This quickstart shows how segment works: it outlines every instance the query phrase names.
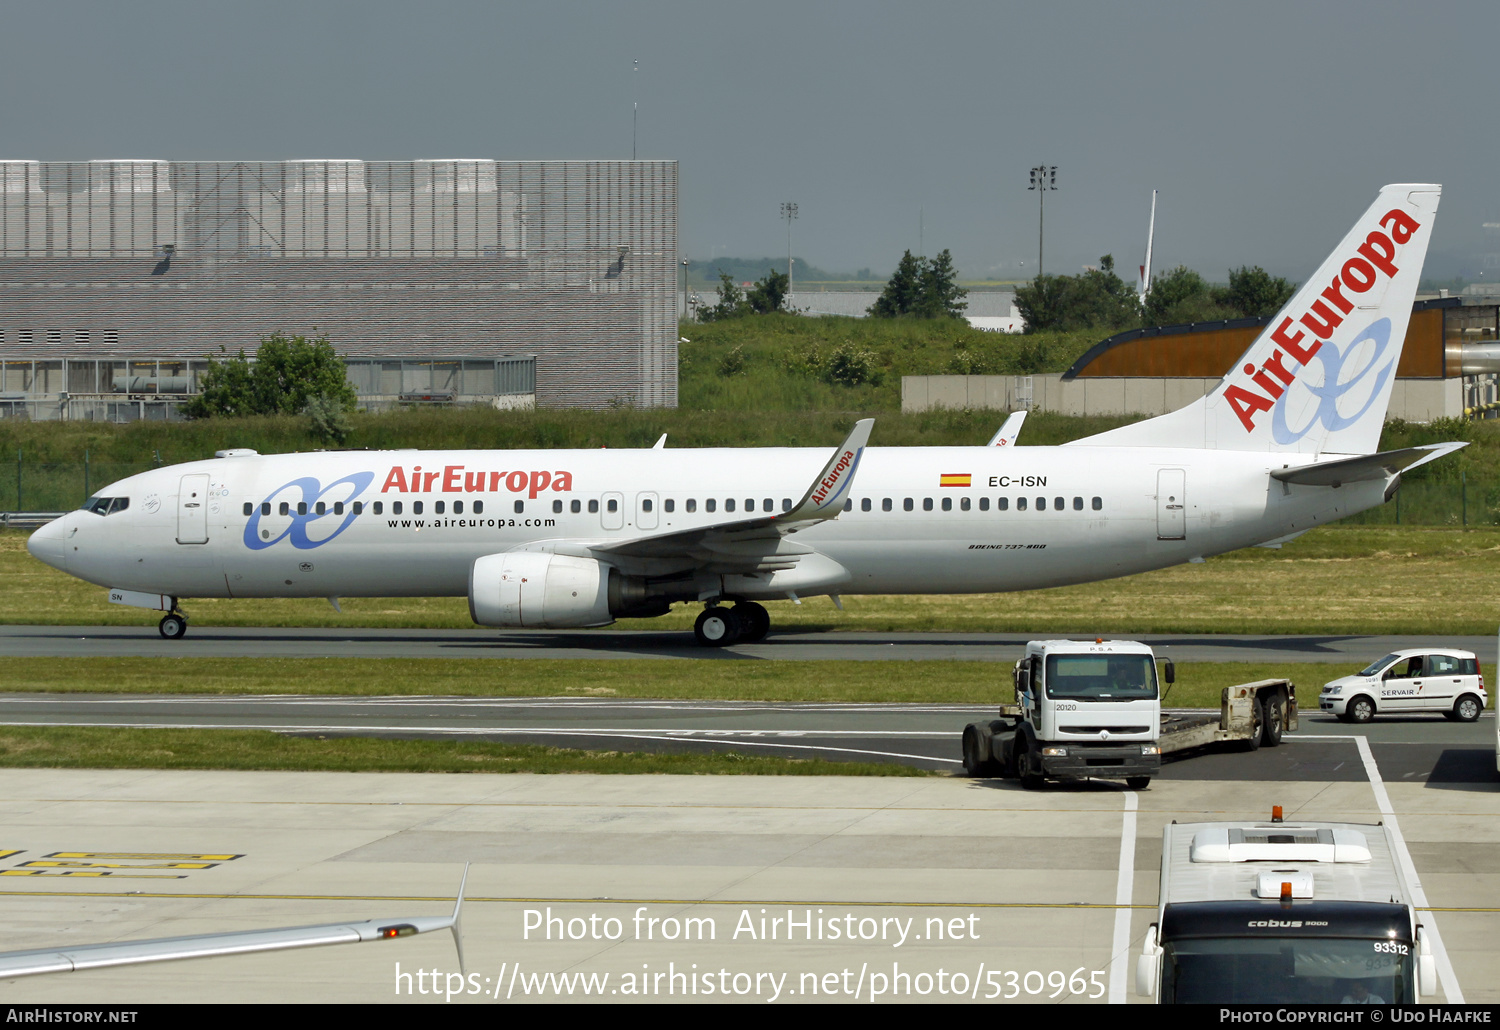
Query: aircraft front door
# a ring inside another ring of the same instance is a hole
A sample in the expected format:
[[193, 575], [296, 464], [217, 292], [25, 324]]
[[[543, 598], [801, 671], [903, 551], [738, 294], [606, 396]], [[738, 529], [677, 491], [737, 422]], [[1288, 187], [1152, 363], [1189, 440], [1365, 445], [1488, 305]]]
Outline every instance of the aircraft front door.
[[1162, 540], [1185, 540], [1185, 469], [1158, 469], [1157, 501], [1158, 538]]
[[209, 474], [194, 474], [182, 476], [180, 481], [177, 532], [176, 540], [180, 544], [202, 544], [208, 542], [208, 529], [207, 525]]

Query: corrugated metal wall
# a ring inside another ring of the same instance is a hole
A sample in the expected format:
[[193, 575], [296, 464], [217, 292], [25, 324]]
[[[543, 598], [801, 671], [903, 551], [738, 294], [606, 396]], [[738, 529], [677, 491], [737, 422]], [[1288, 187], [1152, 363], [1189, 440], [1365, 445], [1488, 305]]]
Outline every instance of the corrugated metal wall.
[[398, 359], [536, 353], [538, 404], [675, 406], [677, 398], [676, 254], [677, 165], [670, 161], [504, 161], [470, 159], [385, 162], [345, 160], [254, 162], [83, 161], [79, 162], [0, 161], [0, 358], [31, 358], [57, 346], [75, 356], [198, 355], [253, 347], [269, 332], [326, 333], [343, 353]]

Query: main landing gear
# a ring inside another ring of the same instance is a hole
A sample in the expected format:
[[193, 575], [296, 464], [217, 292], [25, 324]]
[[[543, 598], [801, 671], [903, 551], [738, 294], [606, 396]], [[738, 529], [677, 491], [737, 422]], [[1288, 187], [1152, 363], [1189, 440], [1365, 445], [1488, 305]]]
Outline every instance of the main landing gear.
[[770, 627], [770, 617], [766, 608], [758, 603], [742, 601], [732, 607], [724, 607], [716, 603], [711, 604], [700, 614], [695, 623], [694, 631], [697, 641], [704, 646], [721, 647], [737, 643], [757, 642], [765, 637]]
[[172, 640], [181, 639], [187, 632], [187, 618], [179, 612], [173, 611], [164, 616], [160, 621], [158, 627], [160, 635], [165, 639]]

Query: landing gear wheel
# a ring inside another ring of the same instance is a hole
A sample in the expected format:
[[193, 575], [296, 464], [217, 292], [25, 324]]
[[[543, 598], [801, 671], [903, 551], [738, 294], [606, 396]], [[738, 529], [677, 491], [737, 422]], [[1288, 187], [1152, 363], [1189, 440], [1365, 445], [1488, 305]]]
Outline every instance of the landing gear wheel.
[[1464, 695], [1458, 699], [1453, 708], [1453, 716], [1457, 721], [1470, 722], [1476, 721], [1479, 717], [1482, 707], [1478, 699], [1472, 695]]
[[1126, 778], [1126, 784], [1129, 789], [1138, 791], [1148, 787], [1151, 780], [1151, 776], [1133, 776]]
[[1369, 697], [1361, 696], [1350, 701], [1346, 708], [1346, 714], [1351, 722], [1358, 723], [1367, 723], [1371, 721], [1376, 711], [1374, 703]]
[[165, 639], [172, 640], [181, 639], [187, 631], [187, 622], [184, 617], [176, 613], [169, 613], [159, 621], [159, 633]]
[[1263, 715], [1262, 743], [1267, 747], [1277, 747], [1282, 741], [1285, 702], [1281, 695], [1273, 692], [1264, 698]]
[[770, 614], [764, 606], [754, 602], [739, 602], [731, 610], [741, 620], [742, 631], [738, 642], [754, 642], [764, 639], [770, 627]]
[[699, 643], [706, 646], [721, 647], [735, 643], [740, 638], [742, 631], [742, 622], [734, 610], [718, 606], [712, 606], [704, 610], [697, 618], [694, 628], [695, 636]]

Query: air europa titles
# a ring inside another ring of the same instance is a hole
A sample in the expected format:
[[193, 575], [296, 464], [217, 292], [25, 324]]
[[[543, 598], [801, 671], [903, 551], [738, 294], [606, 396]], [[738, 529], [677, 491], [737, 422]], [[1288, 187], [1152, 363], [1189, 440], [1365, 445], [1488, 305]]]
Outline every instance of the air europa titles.
[[499, 492], [502, 488], [513, 493], [526, 493], [533, 500], [543, 491], [566, 492], [572, 491], [573, 475], [567, 471], [468, 471], [463, 465], [448, 465], [437, 471], [426, 471], [419, 465], [408, 470], [399, 466], [392, 467], [380, 491], [385, 493], [393, 490], [404, 493], [472, 493]]
[[812, 500], [817, 504], [822, 504], [836, 488], [855, 460], [854, 452], [846, 450], [833, 465], [826, 477], [822, 479], [812, 494]]
[[1393, 209], [1379, 219], [1385, 231], [1373, 230], [1310, 307], [1297, 319], [1312, 335], [1310, 339], [1302, 328], [1294, 328], [1291, 316], [1283, 318], [1270, 334], [1278, 347], [1259, 369], [1248, 363], [1239, 371], [1250, 381], [1227, 386], [1224, 397], [1248, 432], [1254, 432], [1257, 413], [1270, 410], [1341, 324], [1355, 306], [1357, 295], [1369, 292], [1383, 275], [1389, 278], [1397, 275], [1396, 245], [1408, 243], [1421, 225], [1400, 209]]

